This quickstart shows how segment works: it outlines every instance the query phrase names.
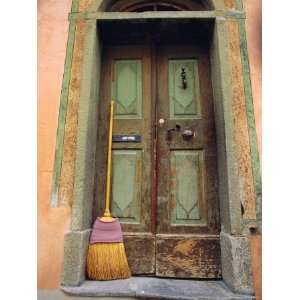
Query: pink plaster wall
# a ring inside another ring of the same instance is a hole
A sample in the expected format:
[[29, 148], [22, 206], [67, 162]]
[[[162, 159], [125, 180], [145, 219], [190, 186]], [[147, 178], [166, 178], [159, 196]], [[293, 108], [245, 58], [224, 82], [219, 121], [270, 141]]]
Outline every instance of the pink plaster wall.
[[250, 63], [251, 78], [254, 104], [256, 124], [258, 140], [258, 144], [259, 152], [261, 155], [262, 147], [262, 123], [261, 118], [262, 114], [261, 101], [261, 95], [262, 89], [261, 85], [262, 79], [262, 0], [244, 0], [244, 4], [247, 16], [246, 24], [248, 47], [248, 51]]
[[[262, 100], [261, 95], [262, 89], [261, 85], [262, 79], [262, 0], [244, 0], [245, 9], [247, 14], [246, 27], [247, 33], [248, 49], [250, 64], [251, 77], [256, 124], [258, 141], [258, 145], [260, 156], [260, 161], [261, 163], [262, 143], [262, 108], [261, 104]], [[262, 300], [262, 237], [259, 233], [251, 236], [250, 240], [252, 256], [252, 267], [253, 271], [255, 292], [257, 300]]]
[[[63, 253], [63, 239], [65, 231], [69, 229], [70, 219], [70, 211], [69, 207], [49, 208], [55, 147], [55, 143], [61, 86], [66, 48], [68, 28], [68, 15], [71, 5], [71, 0], [38, 0], [38, 123], [38, 289], [56, 289], [59, 285]], [[259, 138], [259, 148], [261, 152], [261, 26], [261, 0], [246, 0], [245, 5], [248, 18], [247, 25], [248, 42], [251, 70], [257, 129]], [[259, 248], [260, 242], [254, 244], [254, 250]]]
[[68, 29], [68, 15], [71, 5], [71, 0], [39, 0], [38, 3], [38, 288], [43, 288], [48, 289], [57, 288], [59, 284], [63, 252], [63, 238], [64, 232], [68, 229], [70, 220], [70, 208], [49, 208], [50, 198], [56, 139], [56, 132], [58, 116], [61, 85], [63, 76], [64, 62]]

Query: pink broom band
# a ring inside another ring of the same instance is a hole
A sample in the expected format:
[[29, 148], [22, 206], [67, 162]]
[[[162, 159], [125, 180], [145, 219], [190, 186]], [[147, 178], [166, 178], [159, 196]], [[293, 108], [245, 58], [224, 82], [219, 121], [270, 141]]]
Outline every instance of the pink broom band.
[[111, 222], [102, 222], [98, 217], [94, 223], [92, 231], [90, 238], [90, 244], [101, 243], [121, 243], [123, 242], [123, 238], [121, 229], [121, 225], [117, 219]]

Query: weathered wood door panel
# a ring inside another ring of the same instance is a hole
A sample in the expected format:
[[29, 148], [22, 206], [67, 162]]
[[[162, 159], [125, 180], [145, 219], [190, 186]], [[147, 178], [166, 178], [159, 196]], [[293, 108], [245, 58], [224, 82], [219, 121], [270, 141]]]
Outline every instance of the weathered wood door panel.
[[158, 54], [158, 118], [161, 124], [158, 128], [157, 168], [158, 188], [157, 230], [156, 249], [156, 276], [206, 278], [216, 278], [220, 276], [219, 218], [217, 172], [216, 159], [217, 161], [215, 138], [212, 93], [209, 70], [209, 58], [204, 49], [193, 47], [174, 47], [159, 48]]
[[151, 83], [151, 70], [150, 53], [147, 47], [124, 47], [111, 47], [104, 49], [103, 60], [102, 86], [100, 114], [99, 145], [102, 155], [98, 155], [101, 168], [98, 175], [99, 188], [96, 192], [96, 203], [104, 204], [104, 199], [106, 168], [107, 132], [108, 115], [107, 113], [110, 100], [114, 99], [116, 104], [113, 135], [129, 135], [133, 134], [141, 136], [141, 143], [113, 143], [112, 214], [120, 219], [125, 239], [125, 244], [131, 269], [134, 274], [155, 274], [155, 236], [152, 232], [151, 205], [151, 162], [151, 93], [150, 89]]
[[[113, 152], [112, 212], [121, 221], [128, 258], [133, 274], [144, 274], [169, 277], [192, 278], [220, 278], [219, 215], [218, 200], [217, 163], [211, 82], [210, 81], [208, 50], [193, 47], [165, 47], [123, 46], [104, 48], [99, 131], [98, 158], [97, 187], [95, 191], [95, 216], [104, 200], [106, 165], [108, 109], [110, 99], [116, 100], [116, 111], [113, 135], [128, 135], [133, 134], [141, 136], [141, 142], [129, 143], [113, 143]], [[191, 137], [181, 135], [187, 130], [196, 133]]]

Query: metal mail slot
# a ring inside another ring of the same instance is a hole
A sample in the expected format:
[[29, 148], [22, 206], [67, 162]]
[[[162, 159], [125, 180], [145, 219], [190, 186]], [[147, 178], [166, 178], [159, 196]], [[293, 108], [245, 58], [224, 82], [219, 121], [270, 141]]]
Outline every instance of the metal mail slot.
[[132, 142], [134, 143], [141, 142], [141, 135], [113, 135], [112, 141], [115, 142]]

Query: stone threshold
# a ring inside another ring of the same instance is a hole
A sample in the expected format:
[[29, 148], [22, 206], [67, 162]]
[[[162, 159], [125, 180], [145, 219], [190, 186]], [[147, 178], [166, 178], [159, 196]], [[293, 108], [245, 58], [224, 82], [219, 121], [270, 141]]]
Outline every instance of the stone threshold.
[[69, 295], [80, 297], [130, 297], [140, 299], [182, 300], [255, 300], [255, 296], [235, 294], [228, 288], [222, 280], [217, 281], [213, 280], [206, 281], [200, 280], [190, 280], [172, 279], [145, 277], [133, 277], [124, 280], [104, 281], [85, 281], [79, 286], [74, 287], [70, 286], [61, 286], [62, 291]]

